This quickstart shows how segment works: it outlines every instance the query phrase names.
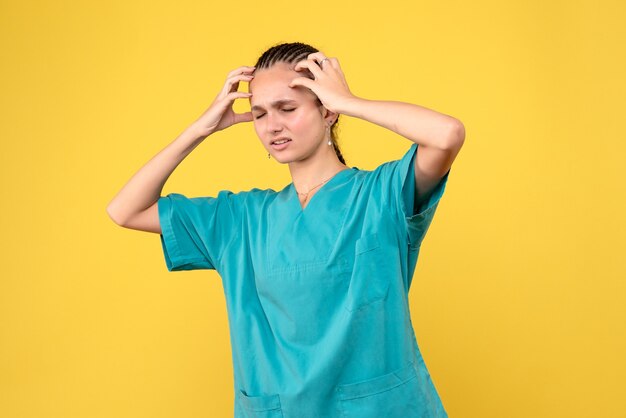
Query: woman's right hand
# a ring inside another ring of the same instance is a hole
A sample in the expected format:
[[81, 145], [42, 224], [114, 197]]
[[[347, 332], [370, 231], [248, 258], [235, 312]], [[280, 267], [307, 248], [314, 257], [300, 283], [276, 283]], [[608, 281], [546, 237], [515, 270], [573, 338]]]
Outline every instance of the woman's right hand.
[[235, 99], [242, 98], [249, 98], [251, 93], [238, 91], [240, 81], [248, 82], [252, 80], [255, 67], [246, 66], [242, 66], [231, 71], [228, 75], [223, 88], [209, 108], [193, 123], [194, 128], [200, 136], [205, 137], [217, 131], [225, 129], [237, 123], [244, 122], [253, 121], [252, 112], [239, 113], [235, 113], [232, 107]]

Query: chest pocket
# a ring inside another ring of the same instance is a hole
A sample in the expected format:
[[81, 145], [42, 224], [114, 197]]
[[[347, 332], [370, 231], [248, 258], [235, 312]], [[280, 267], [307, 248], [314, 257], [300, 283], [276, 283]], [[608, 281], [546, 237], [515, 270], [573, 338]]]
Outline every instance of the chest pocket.
[[354, 266], [348, 292], [348, 298], [346, 306], [347, 310], [351, 312], [358, 310], [370, 305], [375, 302], [385, 299], [389, 289], [389, 272], [385, 273], [388, 266], [385, 260], [383, 249], [381, 245], [378, 233], [372, 233], [361, 236], [356, 242]]

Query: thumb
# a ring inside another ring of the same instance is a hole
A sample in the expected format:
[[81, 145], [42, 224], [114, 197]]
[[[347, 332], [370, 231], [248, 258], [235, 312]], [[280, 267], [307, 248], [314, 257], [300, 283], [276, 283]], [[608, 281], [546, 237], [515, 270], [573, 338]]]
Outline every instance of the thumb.
[[311, 89], [313, 85], [313, 80], [310, 79], [305, 77], [300, 77], [293, 79], [288, 86], [293, 88], [299, 86], [303, 86], [308, 88]]
[[249, 122], [253, 120], [252, 112], [250, 111], [251, 112], [240, 113], [236, 113], [234, 116], [234, 123]]

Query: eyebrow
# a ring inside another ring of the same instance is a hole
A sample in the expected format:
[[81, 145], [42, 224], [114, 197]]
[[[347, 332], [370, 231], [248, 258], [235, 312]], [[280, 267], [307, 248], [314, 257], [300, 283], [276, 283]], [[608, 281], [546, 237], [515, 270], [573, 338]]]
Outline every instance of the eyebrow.
[[[285, 104], [298, 103], [294, 100], [288, 99], [280, 99], [282, 100], [278, 100], [271, 103], [269, 104], [273, 107], [278, 107]], [[251, 107], [251, 111], [258, 110], [263, 110], [263, 107], [259, 106], [260, 105], [256, 105]]]

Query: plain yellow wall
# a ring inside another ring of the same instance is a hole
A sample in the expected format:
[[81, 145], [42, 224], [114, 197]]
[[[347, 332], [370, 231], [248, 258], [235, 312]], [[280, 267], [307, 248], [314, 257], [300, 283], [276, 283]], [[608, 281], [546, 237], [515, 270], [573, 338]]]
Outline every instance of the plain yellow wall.
[[[167, 272], [158, 235], [119, 228], [108, 218], [105, 207], [127, 180], [209, 106], [232, 68], [252, 64], [265, 48], [282, 41], [306, 41], [339, 59], [353, 93], [364, 98], [413, 102], [459, 118], [466, 125], [466, 143], [453, 166], [448, 186], [422, 249], [410, 297], [417, 340], [450, 417], [625, 417], [626, 295], [623, 236], [626, 230], [624, 103], [625, 92], [625, 3], [618, 1], [427, 1], [383, 2], [343, 1], [294, 2], [124, 1], [93, 2], [1, 0], [0, 5], [0, 186], [1, 269], [0, 292], [0, 416], [10, 418], [232, 417], [233, 387], [229, 334], [220, 278], [214, 271]], [[162, 191], [211, 196], [223, 189], [281, 188], [290, 181], [287, 167], [267, 159], [250, 123], [210, 136], [175, 170]], [[348, 165], [368, 169], [401, 157], [411, 142], [365, 121], [343, 117], [340, 140]]]

